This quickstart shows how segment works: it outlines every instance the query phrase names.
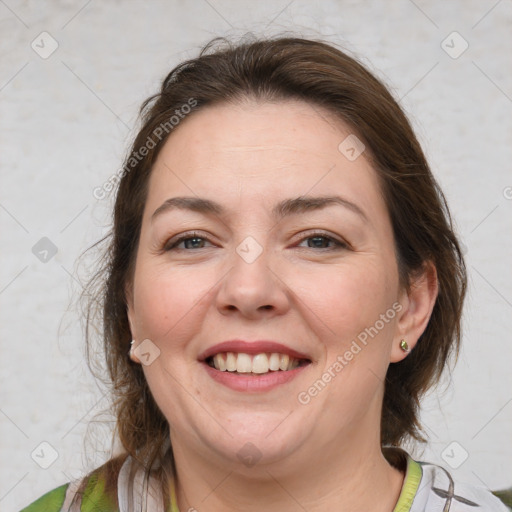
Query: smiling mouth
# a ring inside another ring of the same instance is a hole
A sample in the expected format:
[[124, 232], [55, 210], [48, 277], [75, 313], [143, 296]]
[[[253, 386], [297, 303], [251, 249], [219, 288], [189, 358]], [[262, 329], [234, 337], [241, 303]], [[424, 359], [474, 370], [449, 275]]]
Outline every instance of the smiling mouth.
[[283, 372], [290, 371], [302, 366], [306, 366], [312, 362], [308, 359], [299, 359], [291, 357], [287, 354], [275, 353], [263, 353], [251, 355], [246, 353], [222, 352], [209, 357], [204, 361], [211, 367], [222, 372], [226, 372], [249, 376], [263, 375], [274, 372]]

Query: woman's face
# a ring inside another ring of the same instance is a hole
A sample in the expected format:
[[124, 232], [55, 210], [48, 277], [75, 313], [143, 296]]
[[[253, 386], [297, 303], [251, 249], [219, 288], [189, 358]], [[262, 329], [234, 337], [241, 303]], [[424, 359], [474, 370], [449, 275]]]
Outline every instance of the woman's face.
[[384, 378], [390, 361], [398, 360], [399, 316], [402, 300], [390, 220], [374, 172], [348, 128], [307, 103], [291, 101], [277, 104], [249, 102], [241, 106], [223, 105], [201, 109], [177, 126], [160, 153], [150, 179], [129, 303], [129, 320], [136, 343], [135, 358], [141, 361], [149, 386], [171, 429], [171, 438], [175, 452], [193, 451], [213, 460], [241, 463], [311, 460], [366, 443], [378, 442]]

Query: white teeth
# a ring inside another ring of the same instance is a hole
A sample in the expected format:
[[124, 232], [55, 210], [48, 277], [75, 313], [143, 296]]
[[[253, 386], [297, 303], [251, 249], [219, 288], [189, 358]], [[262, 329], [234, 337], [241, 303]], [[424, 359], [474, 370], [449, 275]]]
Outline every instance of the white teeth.
[[269, 369], [273, 371], [278, 371], [280, 368], [280, 355], [277, 353], [272, 353], [269, 359]]
[[[214, 363], [216, 368], [220, 370], [221, 371], [226, 371], [226, 364], [225, 355], [223, 354], [217, 354], [217, 355], [214, 359]], [[218, 364], [218, 368], [217, 367]]]
[[258, 354], [253, 357], [252, 364], [252, 372], [260, 374], [269, 372], [269, 362], [268, 358], [266, 354], [262, 353], [263, 354]]
[[299, 366], [299, 361], [296, 359], [291, 359], [288, 366], [288, 370], [290, 370], [294, 369]]
[[242, 373], [248, 373], [252, 372], [252, 365], [251, 356], [248, 354], [243, 353], [239, 353], [238, 355], [236, 368], [237, 372]]
[[227, 371], [231, 371], [233, 372], [237, 370], [237, 358], [234, 353], [230, 352], [228, 352], [226, 356], [226, 369]]
[[272, 353], [270, 354], [262, 353], [252, 356], [245, 353], [238, 353], [228, 352], [217, 354], [212, 358], [214, 367], [220, 371], [225, 371], [243, 373], [247, 373], [264, 374], [270, 371], [287, 371], [295, 369], [299, 366], [299, 359], [291, 358], [286, 354]]

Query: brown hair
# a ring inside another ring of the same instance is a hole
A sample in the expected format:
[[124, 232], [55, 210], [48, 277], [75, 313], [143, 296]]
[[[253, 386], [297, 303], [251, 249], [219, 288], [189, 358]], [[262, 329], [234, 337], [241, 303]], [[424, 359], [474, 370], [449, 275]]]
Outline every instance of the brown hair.
[[[429, 322], [416, 347], [403, 361], [390, 365], [386, 377], [381, 426], [381, 445], [398, 445], [409, 439], [423, 440], [418, 416], [420, 396], [438, 381], [451, 354], [458, 351], [461, 333], [461, 315], [466, 286], [466, 270], [445, 198], [431, 172], [421, 148], [406, 117], [385, 86], [352, 57], [327, 43], [290, 37], [280, 37], [233, 44], [219, 37], [205, 46], [198, 57], [182, 63], [173, 69], [164, 80], [159, 93], [145, 101], [141, 109], [142, 125], [125, 163], [116, 198], [112, 232], [103, 240], [109, 243], [104, 265], [96, 277], [102, 306], [104, 353], [114, 396], [118, 438], [126, 452], [143, 462], [160, 460], [169, 439], [169, 425], [151, 395], [140, 365], [134, 364], [127, 355], [131, 338], [127, 315], [125, 289], [133, 274], [149, 177], [156, 158], [172, 130], [170, 119], [179, 111], [188, 115], [209, 105], [240, 102], [248, 98], [264, 101], [302, 100], [325, 110], [348, 125], [367, 147], [365, 154], [377, 172], [392, 224], [401, 284], [408, 288], [412, 276], [422, 270], [426, 262], [432, 262], [437, 270], [439, 293]], [[141, 156], [140, 148], [153, 146]], [[88, 323], [92, 318], [90, 307], [87, 318]]]

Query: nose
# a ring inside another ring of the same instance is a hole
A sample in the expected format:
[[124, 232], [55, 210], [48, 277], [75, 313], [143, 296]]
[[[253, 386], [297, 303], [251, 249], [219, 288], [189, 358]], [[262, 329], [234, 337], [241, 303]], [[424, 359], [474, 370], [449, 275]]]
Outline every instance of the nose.
[[276, 265], [272, 265], [272, 260], [264, 249], [261, 254], [253, 261], [244, 257], [243, 253], [234, 252], [231, 262], [231, 267], [225, 276], [217, 293], [216, 301], [218, 310], [225, 315], [237, 315], [250, 319], [268, 318], [286, 313], [290, 307], [290, 292]]

